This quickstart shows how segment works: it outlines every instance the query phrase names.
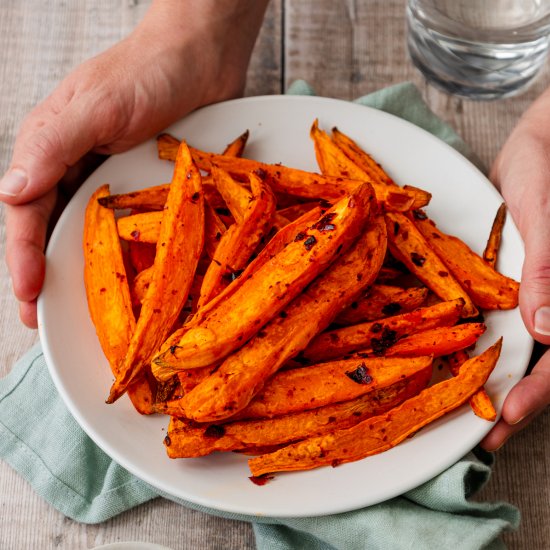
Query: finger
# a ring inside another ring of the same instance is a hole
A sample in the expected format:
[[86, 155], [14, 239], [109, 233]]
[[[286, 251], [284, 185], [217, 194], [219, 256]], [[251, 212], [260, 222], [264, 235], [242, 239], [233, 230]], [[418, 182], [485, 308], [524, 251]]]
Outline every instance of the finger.
[[83, 102], [70, 101], [66, 104], [59, 105], [60, 101], [58, 93], [32, 111], [23, 123], [16, 140], [11, 164], [9, 169], [0, 181], [0, 199], [9, 204], [20, 204], [34, 200], [48, 192], [66, 172], [67, 168], [73, 164], [95, 145], [96, 137], [94, 128], [97, 126], [92, 118], [92, 110]]
[[13, 290], [17, 299], [22, 302], [30, 302], [36, 299], [43, 284], [45, 269], [44, 249], [49, 218], [54, 206], [56, 194], [55, 190], [51, 190], [48, 194], [33, 202], [17, 206], [6, 205], [6, 260], [12, 280]]
[[506, 398], [503, 406], [501, 419], [482, 442], [482, 446], [488, 450], [494, 450], [499, 447], [512, 435], [526, 426], [543, 410], [550, 404], [550, 351], [546, 351], [535, 366], [531, 373], [514, 386]]
[[33, 329], [37, 328], [38, 324], [37, 317], [37, 299], [29, 302], [21, 302], [19, 308], [20, 318], [23, 324], [29, 328]]

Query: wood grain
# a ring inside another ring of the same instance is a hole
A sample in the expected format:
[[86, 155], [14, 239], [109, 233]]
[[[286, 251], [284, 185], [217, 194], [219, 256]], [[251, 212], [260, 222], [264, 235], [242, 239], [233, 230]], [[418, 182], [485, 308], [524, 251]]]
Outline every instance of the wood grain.
[[[449, 122], [477, 153], [484, 166], [488, 167], [521, 114], [550, 81], [550, 68], [548, 64], [530, 89], [518, 97], [496, 102], [474, 102], [448, 96], [427, 84], [412, 65], [407, 54], [404, 16], [405, 0], [318, 0], [272, 0], [249, 69], [246, 95], [280, 94], [297, 78], [307, 79], [320, 95], [350, 99], [408, 79], [418, 86], [428, 104], [440, 117]], [[7, 168], [17, 130], [25, 115], [78, 63], [110, 46], [131, 31], [149, 7], [149, 0], [20, 0], [5, 0], [0, 8], [0, 109], [3, 118], [0, 136], [0, 172]], [[129, 540], [148, 540], [176, 549], [255, 548], [250, 525], [208, 516], [159, 499], [98, 525], [84, 525], [65, 518], [40, 499], [25, 481], [0, 461], [0, 548], [13, 549], [56, 548], [83, 549], [110, 542]], [[523, 518], [520, 530], [505, 537], [510, 548], [524, 550], [550, 548], [550, 411], [546, 412], [499, 451], [492, 480], [477, 498], [488, 501], [503, 500], [519, 505]], [[17, 305], [11, 294], [11, 284], [4, 262], [0, 266], [0, 377], [7, 373], [16, 359], [30, 347], [38, 336], [18, 323]], [[5, 230], [2, 211], [0, 221], [0, 254], [4, 253]]]

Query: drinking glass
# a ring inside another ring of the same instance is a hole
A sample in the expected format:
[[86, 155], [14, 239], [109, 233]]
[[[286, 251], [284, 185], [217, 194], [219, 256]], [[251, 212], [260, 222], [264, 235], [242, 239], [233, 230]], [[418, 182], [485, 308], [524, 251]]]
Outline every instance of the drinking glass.
[[539, 72], [546, 60], [550, 41], [550, 0], [408, 0], [407, 15], [409, 51], [412, 61], [428, 80], [445, 91], [473, 99], [495, 99], [513, 95], [525, 89]]

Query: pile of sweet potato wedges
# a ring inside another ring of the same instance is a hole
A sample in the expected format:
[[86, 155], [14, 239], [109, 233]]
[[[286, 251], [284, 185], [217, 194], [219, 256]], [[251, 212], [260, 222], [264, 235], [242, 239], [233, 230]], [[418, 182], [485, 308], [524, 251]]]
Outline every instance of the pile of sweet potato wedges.
[[[171, 416], [165, 445], [170, 458], [203, 456], [216, 451], [235, 451], [250, 454], [249, 467], [254, 478], [280, 471], [307, 469], [357, 460], [391, 448], [432, 421], [469, 400], [476, 415], [493, 422], [497, 414], [483, 386], [498, 361], [501, 340], [478, 355], [471, 352], [485, 328], [482, 311], [517, 307], [519, 284], [495, 270], [505, 211], [500, 208], [483, 255], [476, 254], [463, 241], [439, 230], [424, 210], [432, 197], [425, 190], [396, 184], [375, 160], [339, 129], [324, 132], [314, 121], [311, 132], [320, 174], [243, 158], [248, 132], [235, 139], [221, 155], [200, 151], [165, 133], [157, 139], [159, 158], [175, 162], [172, 182], [115, 196], [105, 184], [92, 195], [86, 208], [84, 238], [85, 282], [90, 314], [115, 379], [107, 399], [110, 404], [126, 393], [141, 414], [161, 413]], [[444, 358], [452, 375], [433, 384], [434, 358]]]

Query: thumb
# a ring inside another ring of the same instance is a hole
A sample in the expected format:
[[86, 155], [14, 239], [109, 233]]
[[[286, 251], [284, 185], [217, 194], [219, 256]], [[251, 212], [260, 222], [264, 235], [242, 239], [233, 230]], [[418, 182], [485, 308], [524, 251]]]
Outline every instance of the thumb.
[[52, 96], [32, 111], [27, 117], [22, 125], [16, 140], [10, 167], [0, 181], [0, 200], [12, 205], [26, 203], [42, 196], [55, 186], [67, 169], [94, 146], [95, 139], [92, 129], [94, 125], [86, 108], [79, 113], [73, 102], [60, 106], [56, 98]]
[[534, 338], [543, 344], [550, 344], [550, 209], [550, 202], [539, 196], [539, 204], [529, 211], [529, 227], [524, 230], [525, 258], [520, 289], [520, 306], [523, 318], [527, 328]]

